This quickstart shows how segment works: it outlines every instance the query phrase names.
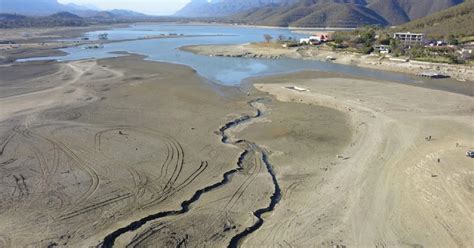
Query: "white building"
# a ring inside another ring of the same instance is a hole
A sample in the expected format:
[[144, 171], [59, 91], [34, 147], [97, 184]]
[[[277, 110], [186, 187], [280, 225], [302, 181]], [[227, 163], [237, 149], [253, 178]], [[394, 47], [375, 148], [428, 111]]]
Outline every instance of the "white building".
[[424, 34], [422, 33], [416, 33], [404, 32], [400, 32], [398, 33], [394, 33], [393, 38], [396, 39], [397, 39], [402, 42], [402, 44], [408, 45], [421, 44], [423, 43], [424, 39]]
[[380, 44], [382, 45], [377, 45], [374, 47], [379, 53], [383, 54], [387, 54], [391, 52], [390, 46], [388, 45], [384, 45]]
[[310, 42], [310, 38], [301, 38], [300, 40], [300, 44], [309, 44]]
[[322, 43], [321, 39], [320, 38], [315, 36], [311, 36], [310, 38], [301, 38], [300, 40], [300, 44], [311, 45], [318, 45]]

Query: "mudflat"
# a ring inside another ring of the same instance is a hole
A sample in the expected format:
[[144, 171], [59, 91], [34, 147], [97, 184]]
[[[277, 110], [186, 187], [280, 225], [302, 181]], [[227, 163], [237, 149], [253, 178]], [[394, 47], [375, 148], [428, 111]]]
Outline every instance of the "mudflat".
[[472, 246], [473, 193], [474, 173], [471, 160], [463, 154], [474, 147], [473, 96], [388, 82], [382, 82], [336, 74], [305, 72], [254, 79], [247, 89], [220, 86], [204, 80], [190, 67], [147, 61], [137, 54], [117, 58], [68, 62], [38, 62], [2, 66], [0, 83], [0, 245], [7, 247], [29, 246], [108, 247], [176, 246], [203, 247], [266, 247], [283, 246], [308, 247], [424, 246]]
[[[337, 160], [330, 163], [319, 173], [307, 174], [298, 180], [288, 180], [289, 199], [276, 210], [259, 234], [248, 238], [248, 244], [277, 246], [287, 244], [298, 246], [318, 246], [325, 247], [341, 244], [353, 247], [466, 247], [474, 245], [472, 234], [474, 169], [472, 158], [466, 157], [465, 152], [474, 148], [473, 97], [459, 94], [388, 82], [349, 77], [345, 75], [316, 72], [299, 73], [256, 80], [254, 85], [256, 89], [270, 94], [285, 102], [324, 106], [344, 112], [350, 120], [353, 132], [350, 145], [337, 155]], [[298, 175], [307, 171], [319, 156], [315, 150], [313, 161], [308, 156], [295, 163], [281, 164], [280, 175], [283, 184], [286, 175]], [[266, 143], [265, 139], [256, 136], [255, 141]], [[275, 164], [279, 164], [279, 158], [275, 158]], [[292, 157], [285, 154], [281, 158]], [[267, 141], [271, 148], [273, 143]]]
[[[253, 228], [257, 229], [257, 209], [266, 214], [265, 209], [279, 198], [272, 176], [279, 180], [279, 168], [272, 163], [274, 155], [281, 152], [254, 143], [250, 137], [242, 140], [240, 132], [254, 125], [263, 131], [266, 123], [275, 123], [265, 137], [286, 137], [294, 142], [307, 135], [302, 141], [309, 147], [311, 142], [329, 128], [305, 130], [301, 120], [316, 126], [322, 114], [338, 120], [330, 130], [341, 129], [341, 136], [335, 137], [335, 141], [315, 143], [315, 147], [332, 145], [335, 149], [342, 149], [349, 140], [350, 132], [343, 114], [329, 108], [315, 107], [316, 111], [306, 105], [281, 103], [270, 96], [256, 91], [249, 95], [242, 93], [238, 88], [218, 86], [204, 80], [188, 67], [145, 61], [139, 56], [131, 55], [118, 58], [61, 63], [39, 62], [5, 66], [1, 69], [9, 75], [0, 79], [1, 163], [1, 208], [0, 242], [8, 247], [31, 245], [44, 246], [149, 245], [161, 246], [185, 242], [192, 246], [206, 245], [225, 246], [230, 243], [239, 244], [252, 234], [245, 232]], [[335, 151], [325, 148], [321, 152], [332, 158]], [[287, 108], [293, 112], [292, 117], [284, 122]]]

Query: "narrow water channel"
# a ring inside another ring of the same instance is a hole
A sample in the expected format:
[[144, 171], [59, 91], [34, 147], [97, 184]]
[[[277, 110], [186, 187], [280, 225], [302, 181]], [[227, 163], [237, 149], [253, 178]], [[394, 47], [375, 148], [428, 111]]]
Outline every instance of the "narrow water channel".
[[251, 151], [259, 155], [272, 179], [274, 190], [267, 207], [255, 210], [252, 214], [258, 219], [252, 226], [248, 227], [232, 238], [228, 246], [231, 247], [238, 247], [242, 240], [260, 228], [264, 222], [262, 215], [273, 210], [281, 199], [281, 190], [275, 173], [272, 166], [269, 161], [267, 153], [255, 143], [244, 140], [234, 140], [227, 134], [228, 130], [234, 128], [243, 123], [262, 117], [263, 113], [256, 103], [265, 99], [258, 99], [249, 102], [249, 106], [253, 108], [256, 112], [254, 116], [246, 115], [227, 123], [219, 129], [221, 140], [224, 144], [231, 144], [240, 147], [245, 147], [237, 162], [237, 168], [225, 172], [221, 181], [196, 191], [191, 198], [181, 203], [181, 209], [177, 210], [160, 212], [153, 214], [132, 222], [128, 225], [114, 231], [105, 237], [103, 241], [98, 247], [108, 248], [113, 247], [117, 238], [128, 232], [136, 231], [148, 222], [158, 220], [167, 217], [180, 215], [188, 212], [192, 204], [198, 201], [203, 194], [207, 193], [227, 184], [230, 180], [231, 176], [243, 169], [242, 165], [245, 158]]

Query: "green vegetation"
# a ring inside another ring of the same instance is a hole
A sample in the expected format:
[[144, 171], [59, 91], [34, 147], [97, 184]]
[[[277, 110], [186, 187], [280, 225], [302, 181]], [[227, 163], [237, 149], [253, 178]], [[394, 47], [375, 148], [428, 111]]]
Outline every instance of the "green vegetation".
[[450, 35], [446, 37], [446, 41], [451, 46], [425, 46], [421, 44], [410, 46], [404, 45], [398, 40], [393, 38], [389, 29], [385, 29], [375, 26], [367, 26], [351, 31], [338, 31], [333, 34], [333, 41], [327, 44], [335, 50], [340, 50], [359, 53], [362, 54], [369, 54], [375, 51], [374, 47], [377, 45], [386, 45], [390, 47], [391, 55], [395, 57], [404, 56], [414, 60], [438, 63], [454, 63], [456, 64], [471, 63], [471, 58], [465, 57], [458, 51], [466, 40], [472, 40], [473, 36], [465, 37]]
[[398, 25], [445, 9], [460, 3], [464, 0], [258, 0], [226, 0], [214, 1], [194, 0], [179, 12], [178, 15], [213, 18], [218, 21], [224, 21], [235, 23], [277, 26], [308, 27], [359, 27], [365, 25], [380, 25], [384, 26], [393, 25]]
[[466, 62], [456, 54], [456, 50], [454, 48], [446, 47], [429, 47], [417, 46], [407, 50], [407, 53], [411, 59], [415, 60], [422, 61], [437, 63], [450, 63], [461, 64]]
[[458, 37], [462, 42], [465, 37], [467, 41], [472, 41], [474, 34], [474, 1], [470, 0], [453, 7], [426, 17], [407, 23], [396, 28], [394, 31], [402, 31], [421, 32], [425, 33], [430, 37], [439, 39], [443, 38], [446, 39], [451, 36], [454, 37]]
[[334, 42], [327, 44], [336, 49], [349, 49], [356, 52], [364, 54], [371, 54], [374, 50], [373, 46], [376, 41], [377, 30], [380, 30], [375, 26], [367, 26], [365, 27], [359, 28], [353, 31], [338, 31], [333, 34], [333, 38]]

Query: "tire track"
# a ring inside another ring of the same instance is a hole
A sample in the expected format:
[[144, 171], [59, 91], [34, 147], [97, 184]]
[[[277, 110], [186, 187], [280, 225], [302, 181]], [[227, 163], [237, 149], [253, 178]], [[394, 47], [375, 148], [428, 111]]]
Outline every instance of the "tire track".
[[[151, 201], [142, 206], [141, 208], [146, 208], [162, 201], [179, 191], [190, 183], [207, 168], [207, 163], [205, 167], [201, 166], [189, 176], [190, 181], [187, 179], [183, 182], [177, 185], [176, 184], [182, 173], [184, 164], [184, 150], [181, 144], [172, 137], [152, 130], [144, 129], [128, 126], [116, 126], [96, 133], [94, 139], [96, 150], [100, 152], [102, 145], [102, 136], [106, 133], [116, 131], [132, 131], [144, 134], [150, 134], [157, 135], [164, 138], [166, 141], [166, 159], [161, 165], [159, 178], [151, 180], [152, 183], [160, 179], [165, 179], [166, 182], [160, 193], [157, 194], [157, 196], [153, 196]], [[137, 176], [131, 176], [135, 180]], [[158, 192], [152, 193], [155, 195]], [[196, 173], [197, 175], [193, 177]]]
[[[246, 179], [237, 190], [234, 194], [231, 199], [226, 206], [229, 210], [232, 210], [239, 200], [243, 195], [249, 186], [252, 185], [260, 173], [262, 168], [260, 161], [256, 158], [255, 159], [255, 165], [253, 168], [253, 172], [251, 172], [251, 176]], [[231, 204], [230, 206], [229, 208], [229, 204]]]
[[256, 210], [253, 214], [257, 219], [257, 220], [252, 226], [248, 227], [242, 232], [233, 237], [229, 243], [228, 247], [230, 248], [239, 247], [242, 240], [256, 231], [264, 224], [264, 220], [262, 216], [266, 213], [273, 211], [279, 202], [281, 198], [281, 189], [278, 183], [278, 181], [271, 165], [268, 161], [268, 155], [264, 152], [262, 152], [262, 160], [266, 167], [269, 174], [271, 175], [274, 186], [274, 192], [270, 199], [270, 203], [267, 207]]
[[233, 121], [227, 123], [218, 130], [222, 137], [221, 141], [226, 144], [231, 144], [240, 147], [243, 145], [247, 147], [241, 154], [237, 162], [237, 167], [224, 173], [221, 181], [205, 187], [196, 191], [191, 198], [182, 202], [180, 210], [165, 211], [156, 213], [135, 221], [125, 226], [114, 231], [105, 237], [103, 241], [97, 246], [106, 248], [113, 247], [117, 238], [126, 233], [136, 231], [148, 222], [153, 221], [167, 217], [180, 215], [188, 212], [191, 205], [199, 200], [203, 194], [210, 192], [227, 184], [232, 176], [243, 169], [242, 165], [243, 161], [249, 152], [253, 151], [259, 154], [261, 161], [265, 166], [272, 179], [274, 187], [274, 192], [270, 198], [270, 202], [268, 206], [257, 210], [253, 213], [257, 220], [254, 224], [232, 238], [228, 246], [237, 248], [242, 240], [260, 228], [264, 222], [262, 215], [268, 212], [273, 211], [281, 198], [281, 190], [276, 176], [271, 165], [268, 160], [268, 156], [266, 152], [255, 144], [244, 140], [233, 141], [227, 133], [228, 130], [250, 120], [258, 118], [262, 116], [262, 112], [255, 104], [264, 99], [257, 99], [248, 103], [257, 113], [253, 116], [245, 115]]
[[6, 137], [8, 138], [5, 138], [2, 142], [0, 146], [0, 156], [2, 156], [4, 152], [6, 147], [11, 139], [15, 136], [15, 134], [17, 133], [13, 132], [11, 134]]
[[197, 169], [192, 173], [181, 183], [174, 188], [172, 188], [162, 194], [159, 198], [141, 208], [145, 208], [151, 206], [151, 205], [160, 203], [164, 201], [178, 192], [185, 188], [190, 184], [200, 175], [206, 170], [208, 166], [208, 162], [206, 161], [201, 161], [201, 164], [198, 169]]

